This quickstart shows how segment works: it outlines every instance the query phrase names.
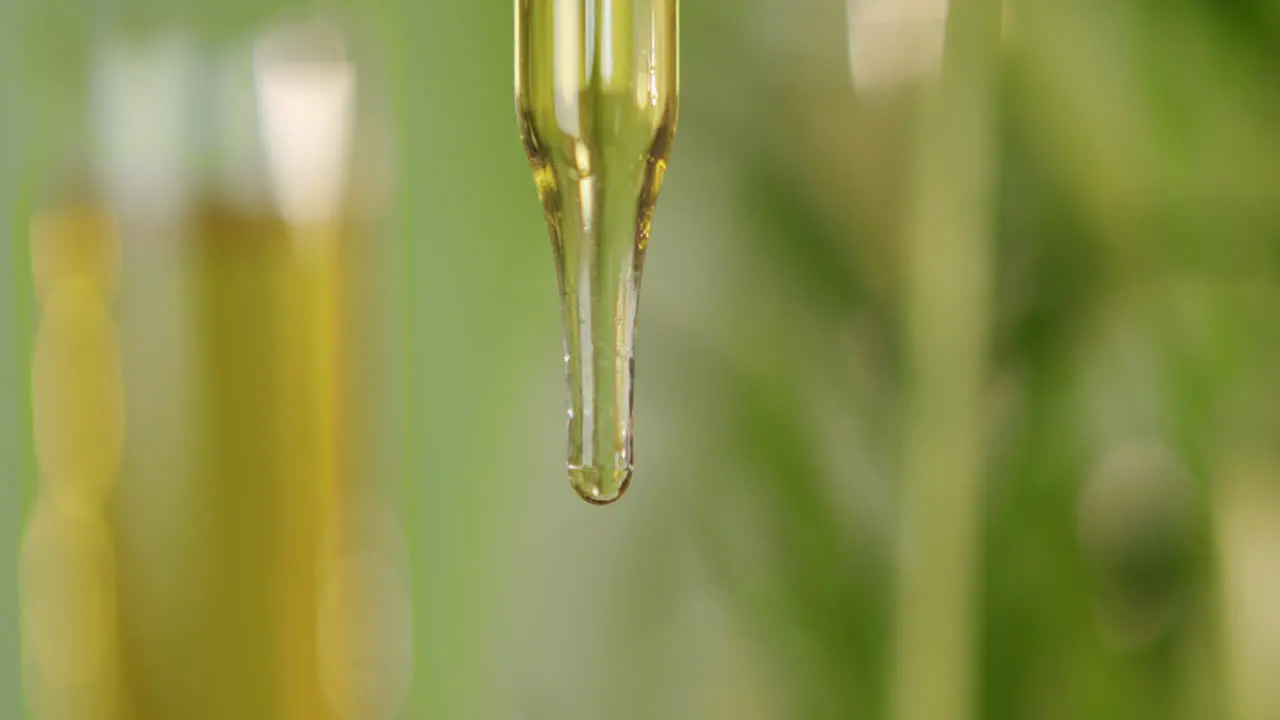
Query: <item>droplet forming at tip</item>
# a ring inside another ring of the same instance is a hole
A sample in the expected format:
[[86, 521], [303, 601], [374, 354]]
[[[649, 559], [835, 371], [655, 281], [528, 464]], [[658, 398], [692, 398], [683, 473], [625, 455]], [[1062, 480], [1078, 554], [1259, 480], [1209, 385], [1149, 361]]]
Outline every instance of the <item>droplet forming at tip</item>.
[[678, 100], [678, 0], [517, 0], [517, 106], [523, 142], [533, 170], [553, 247], [563, 316], [568, 402], [568, 466], [571, 485], [585, 501], [599, 505], [613, 503], [625, 493], [632, 475], [634, 348], [639, 290], [652, 219], [676, 128]]
[[577, 467], [569, 466], [569, 477], [571, 486], [584, 501], [594, 505], [607, 505], [617, 501], [625, 494], [630, 484], [632, 473], [632, 468], [603, 469], [594, 467]]

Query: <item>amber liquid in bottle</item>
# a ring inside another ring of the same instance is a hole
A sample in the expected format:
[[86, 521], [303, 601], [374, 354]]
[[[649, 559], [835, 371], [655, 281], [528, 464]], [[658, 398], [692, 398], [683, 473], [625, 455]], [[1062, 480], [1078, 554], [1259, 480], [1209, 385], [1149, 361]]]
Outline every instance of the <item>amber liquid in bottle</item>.
[[562, 306], [568, 392], [568, 470], [572, 487], [588, 502], [605, 505], [619, 498], [628, 487], [632, 473], [634, 349], [638, 294], [651, 223], [677, 124], [678, 104], [678, 0], [516, 0], [516, 96], [521, 135], [534, 172], [554, 250]]

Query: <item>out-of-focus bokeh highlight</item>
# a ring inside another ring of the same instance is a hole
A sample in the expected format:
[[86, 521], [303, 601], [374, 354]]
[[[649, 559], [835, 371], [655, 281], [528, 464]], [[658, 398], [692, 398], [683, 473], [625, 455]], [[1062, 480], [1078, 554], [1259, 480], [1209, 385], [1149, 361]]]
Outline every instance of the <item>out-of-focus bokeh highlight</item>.
[[511, 2], [374, 0], [315, 7], [269, 2], [176, 3], [7, 0], [0, 16], [0, 542], [0, 718], [48, 720], [721, 720], [1275, 720], [1280, 717], [1280, 23], [1275, 0], [744, 0], [683, 3], [681, 125], [649, 247], [639, 333], [635, 486], [614, 508], [583, 505], [565, 481], [562, 348], [551, 249], [513, 118]]

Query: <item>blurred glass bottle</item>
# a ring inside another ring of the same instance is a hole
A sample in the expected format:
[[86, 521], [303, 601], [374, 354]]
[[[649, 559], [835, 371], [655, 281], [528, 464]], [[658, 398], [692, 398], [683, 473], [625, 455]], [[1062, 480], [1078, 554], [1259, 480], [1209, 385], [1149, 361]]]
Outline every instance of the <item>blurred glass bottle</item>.
[[[186, 33], [100, 35], [89, 71], [84, 145], [91, 148], [80, 194], [59, 196], [37, 213], [31, 236], [35, 285], [42, 309], [33, 362], [38, 495], [23, 550], [24, 643], [31, 706], [38, 717], [335, 718], [388, 716], [404, 689], [409, 653], [364, 630], [374, 615], [385, 624], [388, 608], [407, 608], [404, 553], [377, 474], [372, 380], [381, 375], [366, 274], [377, 272], [376, 205], [387, 187], [379, 144], [387, 130], [373, 105], [357, 103], [355, 66], [340, 26], [313, 22], [221, 44], [210, 54]], [[407, 609], [392, 615], [407, 625]], [[352, 571], [367, 579], [354, 588]]]

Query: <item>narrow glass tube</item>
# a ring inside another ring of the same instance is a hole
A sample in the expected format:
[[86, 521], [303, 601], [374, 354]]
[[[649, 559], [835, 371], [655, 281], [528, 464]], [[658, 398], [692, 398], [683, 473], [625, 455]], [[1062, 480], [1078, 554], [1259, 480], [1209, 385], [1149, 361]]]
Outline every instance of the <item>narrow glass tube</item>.
[[572, 487], [588, 502], [605, 505], [621, 497], [630, 482], [632, 467], [632, 426], [633, 354], [638, 294], [651, 222], [677, 125], [678, 105], [678, 0], [516, 0], [516, 96], [521, 135], [533, 170], [554, 249], [562, 305], [568, 393], [568, 470]]

